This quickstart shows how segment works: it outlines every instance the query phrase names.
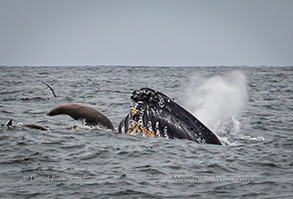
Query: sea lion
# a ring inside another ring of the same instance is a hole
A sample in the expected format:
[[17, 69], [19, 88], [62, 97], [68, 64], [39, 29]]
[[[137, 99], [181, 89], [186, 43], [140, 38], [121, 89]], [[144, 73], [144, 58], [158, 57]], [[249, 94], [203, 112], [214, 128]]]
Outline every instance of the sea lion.
[[[27, 128], [37, 129], [45, 131], [49, 130], [48, 129], [44, 127], [34, 124], [24, 124], [21, 126], [29, 127]], [[7, 121], [5, 125], [6, 127], [10, 127], [13, 126], [13, 119], [11, 119]]]
[[37, 129], [45, 131], [49, 130], [48, 129], [38, 125], [34, 124], [25, 124], [23, 125], [29, 128]]
[[54, 108], [47, 113], [48, 116], [53, 116], [57, 115], [64, 114], [71, 116], [73, 119], [78, 120], [85, 120], [85, 124], [91, 126], [100, 125], [104, 127], [113, 131], [115, 131], [115, 129], [112, 123], [105, 115], [93, 108], [87, 106], [76, 104], [68, 104], [64, 105], [61, 105]]

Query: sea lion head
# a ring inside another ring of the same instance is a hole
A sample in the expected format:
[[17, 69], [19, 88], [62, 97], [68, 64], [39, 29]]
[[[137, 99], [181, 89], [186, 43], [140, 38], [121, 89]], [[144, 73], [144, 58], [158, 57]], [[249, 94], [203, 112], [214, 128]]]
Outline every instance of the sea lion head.
[[47, 114], [49, 116], [53, 116], [63, 113], [64, 109], [63, 111], [63, 106], [58, 106], [50, 110]]

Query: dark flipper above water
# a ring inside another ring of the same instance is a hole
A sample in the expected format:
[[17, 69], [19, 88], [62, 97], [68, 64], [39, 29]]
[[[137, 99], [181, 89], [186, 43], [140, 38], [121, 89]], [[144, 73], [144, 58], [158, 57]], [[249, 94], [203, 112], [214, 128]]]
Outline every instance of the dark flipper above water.
[[85, 124], [91, 126], [100, 125], [108, 129], [115, 131], [115, 129], [112, 123], [105, 115], [93, 108], [82, 105], [76, 104], [69, 104], [65, 105], [61, 105], [54, 108], [47, 113], [47, 115], [52, 116], [63, 114], [69, 115], [70, 116], [76, 120], [85, 120]]
[[120, 123], [118, 129], [119, 133], [132, 134], [143, 134], [149, 137], [158, 137], [171, 138], [186, 139], [201, 143], [216, 144], [221, 145], [221, 143], [217, 137], [207, 127], [191, 114], [167, 96], [162, 93], [156, 91], [148, 88], [143, 88], [133, 92], [131, 98], [134, 102], [134, 104], [130, 111]]
[[12, 126], [13, 120], [14, 119], [11, 119], [7, 121], [5, 125], [7, 127], [8, 126]]

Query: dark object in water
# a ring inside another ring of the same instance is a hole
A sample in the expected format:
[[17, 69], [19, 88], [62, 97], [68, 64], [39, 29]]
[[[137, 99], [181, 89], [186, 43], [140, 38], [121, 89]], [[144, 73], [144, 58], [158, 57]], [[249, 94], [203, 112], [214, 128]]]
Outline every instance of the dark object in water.
[[[25, 124], [22, 126], [25, 126], [29, 128], [43, 130], [43, 131], [47, 131], [48, 129], [38, 125], [34, 124]], [[13, 125], [13, 119], [11, 119], [4, 125], [7, 127], [12, 127]]]
[[133, 92], [131, 98], [133, 101], [133, 105], [130, 109], [130, 111], [120, 123], [118, 128], [118, 132], [128, 134], [143, 134], [149, 137], [160, 137], [174, 139], [174, 138], [181, 139], [186, 139], [194, 141], [198, 143], [218, 144], [221, 145], [221, 143], [215, 135], [202, 123], [186, 110], [167, 96], [162, 93], [149, 88], [143, 88]]
[[37, 129], [45, 131], [49, 130], [48, 129], [38, 125], [32, 124], [25, 124], [23, 125], [29, 128], [36, 129]]

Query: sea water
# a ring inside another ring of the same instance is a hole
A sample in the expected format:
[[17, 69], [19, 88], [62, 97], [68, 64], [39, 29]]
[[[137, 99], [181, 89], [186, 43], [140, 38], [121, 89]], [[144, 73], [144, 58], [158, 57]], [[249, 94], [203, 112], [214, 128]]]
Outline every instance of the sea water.
[[[293, 180], [293, 131], [293, 67], [145, 67], [111, 66], [88, 66], [8, 67], [2, 66], [0, 77], [0, 127], [0, 198], [186, 198], [293, 198]], [[213, 131], [224, 145], [202, 145], [188, 140], [153, 138], [115, 134], [108, 130], [97, 128], [74, 130], [73, 125], [83, 125], [66, 115], [50, 117], [45, 114], [52, 108], [60, 104], [77, 103], [95, 108], [108, 116], [116, 127], [128, 111], [131, 104], [130, 96], [133, 90], [143, 87], [149, 87], [162, 92], [184, 107]], [[21, 124], [33, 124], [45, 126], [49, 131], [30, 129]], [[9, 119], [13, 119], [13, 127], [3, 126]], [[43, 82], [51, 86], [56, 94], [56, 99], [51, 91]]]

